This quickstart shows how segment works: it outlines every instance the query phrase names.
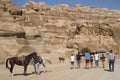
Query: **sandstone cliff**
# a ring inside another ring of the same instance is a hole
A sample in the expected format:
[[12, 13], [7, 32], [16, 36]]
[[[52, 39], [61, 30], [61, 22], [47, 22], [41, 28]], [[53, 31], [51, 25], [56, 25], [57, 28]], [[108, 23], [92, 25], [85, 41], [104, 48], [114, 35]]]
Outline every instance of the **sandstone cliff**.
[[87, 7], [80, 5], [79, 4], [72, 8], [65, 4], [61, 4], [56, 6], [49, 6], [47, 5], [43, 2], [37, 3], [29, 1], [22, 7], [18, 7], [13, 3], [8, 0], [0, 0], [0, 52], [0, 60], [4, 61], [7, 57], [16, 55], [24, 53], [29, 53], [32, 51], [36, 51], [41, 55], [47, 56], [52, 59], [54, 55], [60, 56], [58, 55], [65, 56], [65, 57], [71, 54], [71, 52], [75, 53], [77, 50], [81, 50], [82, 48], [87, 47], [92, 51], [95, 51], [101, 48], [104, 49], [108, 50], [113, 49], [114, 53], [119, 53], [120, 51], [120, 46], [119, 48], [120, 42], [120, 35], [119, 37], [120, 31], [120, 26], [119, 28], [120, 22], [120, 11], [118, 10], [110, 10], [103, 8], [102, 9], [91, 7]]

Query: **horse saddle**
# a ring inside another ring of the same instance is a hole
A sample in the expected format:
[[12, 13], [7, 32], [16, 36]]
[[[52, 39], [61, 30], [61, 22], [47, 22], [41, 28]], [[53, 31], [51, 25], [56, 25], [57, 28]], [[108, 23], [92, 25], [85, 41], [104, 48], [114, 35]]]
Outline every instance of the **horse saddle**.
[[22, 62], [23, 65], [25, 61], [25, 56], [23, 55], [24, 56], [17, 57], [17, 60]]

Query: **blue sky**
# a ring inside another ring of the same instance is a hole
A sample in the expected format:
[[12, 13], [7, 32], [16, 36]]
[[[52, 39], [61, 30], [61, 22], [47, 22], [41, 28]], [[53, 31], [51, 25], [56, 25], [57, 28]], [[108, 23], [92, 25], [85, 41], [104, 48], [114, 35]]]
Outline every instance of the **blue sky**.
[[[90, 6], [98, 8], [106, 8], [114, 10], [120, 10], [120, 0], [33, 0], [31, 1], [38, 2], [44, 2], [48, 5], [50, 6], [54, 6], [60, 4], [67, 4], [71, 7], [73, 7], [77, 4], [80, 4], [84, 6]], [[22, 6], [29, 0], [10, 0], [13, 2], [18, 6]]]

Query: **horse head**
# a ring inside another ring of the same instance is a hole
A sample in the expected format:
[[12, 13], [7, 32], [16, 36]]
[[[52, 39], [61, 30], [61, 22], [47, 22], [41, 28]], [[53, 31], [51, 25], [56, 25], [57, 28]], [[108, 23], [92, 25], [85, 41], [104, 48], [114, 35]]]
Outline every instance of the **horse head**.
[[36, 58], [37, 57], [37, 53], [36, 52], [32, 52], [32, 53], [26, 56], [25, 55], [25, 59], [28, 63], [32, 58]]
[[32, 59], [32, 57], [36, 57], [37, 55], [37, 53], [36, 52], [32, 52], [32, 53], [27, 56], [30, 56]]

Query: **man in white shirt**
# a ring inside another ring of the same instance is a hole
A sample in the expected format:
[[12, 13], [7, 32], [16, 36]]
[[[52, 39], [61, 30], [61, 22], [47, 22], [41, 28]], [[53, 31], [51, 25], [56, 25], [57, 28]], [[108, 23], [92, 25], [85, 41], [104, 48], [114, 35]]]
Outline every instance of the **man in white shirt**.
[[95, 62], [95, 66], [98, 67], [99, 67], [99, 56], [97, 52], [96, 52], [94, 56]]

